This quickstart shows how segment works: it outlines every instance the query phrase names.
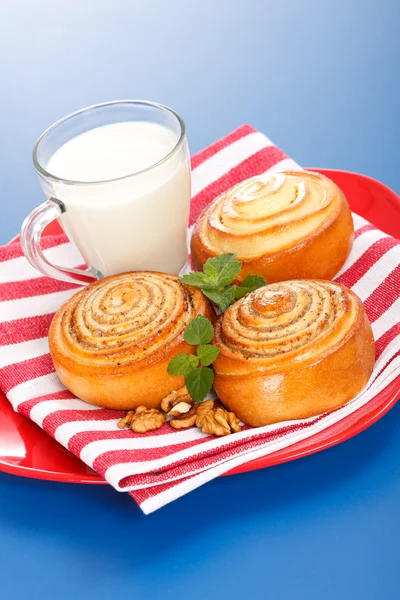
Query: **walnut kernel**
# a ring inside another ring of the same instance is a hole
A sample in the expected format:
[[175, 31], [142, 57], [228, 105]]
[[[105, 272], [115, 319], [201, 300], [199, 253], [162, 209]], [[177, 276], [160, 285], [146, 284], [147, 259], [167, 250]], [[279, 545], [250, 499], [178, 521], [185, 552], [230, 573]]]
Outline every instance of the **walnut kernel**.
[[175, 417], [177, 417], [183, 415], [187, 413], [191, 410], [192, 406], [190, 403], [182, 401], [173, 406], [171, 410], [168, 412], [168, 416]]
[[228, 435], [233, 432], [237, 432], [241, 430], [239, 425], [240, 421], [234, 413], [228, 411], [222, 407], [214, 408], [210, 405], [206, 406], [199, 410], [202, 405], [207, 403], [202, 403], [199, 407], [196, 421], [196, 425], [202, 429], [203, 433], [216, 435], [217, 436], [223, 436]]
[[164, 398], [161, 402], [161, 408], [164, 412], [169, 413], [173, 406], [183, 401], [187, 402], [191, 404], [193, 401], [188, 392], [186, 385], [181, 388], [173, 391]]
[[130, 427], [135, 411], [133, 410], [129, 410], [125, 416], [126, 417], [121, 418], [117, 424], [118, 428], [122, 429], [126, 427]]
[[134, 432], [139, 433], [146, 433], [146, 432], [158, 429], [165, 423], [166, 419], [165, 415], [157, 409], [153, 408], [149, 409], [144, 406], [139, 406], [136, 410], [131, 423], [131, 428]]
[[232, 431], [236, 433], [241, 431], [240, 420], [233, 412], [226, 411], [224, 412], [227, 412], [227, 420], [230, 426]]
[[197, 406], [192, 406], [189, 412], [184, 414], [179, 417], [174, 418], [169, 421], [169, 423], [173, 428], [178, 429], [185, 429], [195, 425], [197, 417]]
[[213, 400], [206, 400], [197, 405], [197, 414], [196, 425], [201, 428], [204, 420], [205, 416], [208, 412], [213, 410], [214, 404]]

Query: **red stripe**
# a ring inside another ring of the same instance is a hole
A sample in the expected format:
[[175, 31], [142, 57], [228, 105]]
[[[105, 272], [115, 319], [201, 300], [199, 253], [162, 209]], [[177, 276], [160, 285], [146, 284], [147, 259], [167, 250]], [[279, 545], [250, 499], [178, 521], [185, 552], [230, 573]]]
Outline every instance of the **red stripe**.
[[15, 282], [9, 282], [0, 284], [0, 302], [36, 296], [73, 289], [77, 289], [81, 286], [77, 284], [59, 281], [48, 277], [39, 277], [31, 279]]
[[390, 357], [386, 364], [380, 369], [379, 373], [375, 376], [374, 381], [378, 378], [395, 359], [396, 358], [400, 355], [400, 350], [398, 350], [392, 355]]
[[350, 266], [337, 280], [344, 285], [351, 288], [387, 251], [396, 246], [400, 245], [400, 241], [391, 237], [387, 237], [377, 241], [365, 251], [363, 255]]
[[234, 185], [252, 176], [260, 175], [288, 156], [274, 146], [263, 148], [263, 149], [254, 154], [214, 182], [209, 185], [192, 199], [190, 219], [190, 225], [193, 224], [199, 215], [206, 206], [219, 195], [227, 190]]
[[234, 131], [203, 150], [194, 155], [191, 160], [191, 164], [192, 170], [216, 154], [221, 150], [236, 141], [252, 133], [257, 132], [249, 125], [245, 124], [238, 128]]
[[29, 418], [31, 411], [36, 405], [48, 400], [69, 400], [74, 398], [71, 392], [67, 390], [63, 390], [58, 392], [44, 395], [23, 402], [18, 405], [18, 412]]
[[[163, 483], [159, 485], [141, 489], [129, 492], [129, 494], [139, 506], [146, 500], [157, 496], [163, 492], [170, 490], [179, 485], [191, 479], [198, 474], [192, 474], [176, 481], [171, 482]], [[186, 493], [183, 491], [182, 495]]]
[[[160, 448], [139, 449], [131, 450], [119, 450], [107, 451], [97, 456], [93, 464], [93, 469], [101, 475], [104, 476], [107, 470], [114, 465], [128, 462], [132, 462], [136, 463], [145, 462], [159, 458], [165, 458], [175, 454], [176, 452], [197, 446], [203, 443], [205, 438], [199, 438], [183, 444], [173, 444]], [[153, 478], [147, 473], [140, 476], [141, 480], [149, 480], [143, 481], [143, 485], [150, 483]], [[168, 472], [170, 472], [171, 465], [167, 465]], [[189, 459], [185, 459], [185, 463]], [[139, 476], [134, 476], [135, 478]]]
[[393, 303], [399, 296], [400, 269], [400, 265], [398, 265], [371, 294], [364, 303], [365, 310], [371, 323], [380, 317]]
[[54, 372], [54, 366], [50, 354], [46, 354], [35, 358], [23, 361], [17, 364], [12, 364], [0, 369], [0, 375], [1, 387], [5, 394], [18, 385], [44, 375]]
[[[54, 437], [57, 428], [65, 423], [92, 421], [108, 421], [122, 418], [126, 413], [126, 411], [106, 409], [90, 410], [69, 409], [59, 410], [57, 409], [46, 417], [43, 422], [42, 426], [45, 431]], [[105, 439], [105, 434], [108, 432], [101, 431], [102, 439]]]
[[376, 345], [377, 358], [379, 357], [392, 340], [396, 338], [400, 333], [400, 322], [395, 324], [387, 331], [377, 340]]
[[0, 323], [0, 346], [10, 345], [45, 337], [47, 336], [49, 327], [54, 314], [54, 313], [44, 315], [20, 319], [8, 322]]
[[[18, 240], [17, 242], [1, 247], [0, 258], [0, 263], [6, 261], [23, 256], [23, 251]], [[61, 234], [53, 236], [43, 236], [41, 240], [41, 246], [43, 250], [48, 249], [59, 245], [65, 243], [69, 241], [65, 234]]]
[[[72, 436], [68, 444], [70, 451], [79, 456], [84, 447], [92, 442], [100, 440], [118, 439], [125, 438], [129, 439], [134, 438], [142, 438], [144, 434], [137, 434], [129, 429], [122, 430], [116, 429], [112, 431], [98, 431], [96, 430], [80, 432]], [[146, 437], [156, 437], [160, 435], [164, 435], [169, 434], [173, 436], [177, 431], [166, 425], [159, 429], [146, 434]], [[126, 411], [122, 412], [125, 416]]]
[[376, 227], [375, 226], [371, 224], [366, 224], [368, 225], [365, 225], [359, 229], [355, 231], [354, 238], [355, 239], [357, 238], [364, 233], [371, 230], [376, 229]]

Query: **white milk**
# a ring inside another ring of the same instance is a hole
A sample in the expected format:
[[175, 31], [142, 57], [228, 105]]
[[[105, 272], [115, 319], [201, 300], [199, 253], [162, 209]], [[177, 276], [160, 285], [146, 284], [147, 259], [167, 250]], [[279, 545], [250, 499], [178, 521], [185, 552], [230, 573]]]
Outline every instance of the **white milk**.
[[[82, 184], [54, 183], [50, 193], [65, 204], [66, 211], [61, 218], [61, 224], [68, 236], [77, 246], [88, 264], [104, 276], [131, 270], [158, 270], [177, 274], [187, 261], [186, 231], [190, 202], [190, 164], [186, 141], [173, 155], [157, 166], [139, 174], [167, 156], [177, 143], [178, 136], [164, 126], [148, 122], [121, 122], [93, 129], [68, 141], [51, 156], [46, 165], [46, 169], [51, 175], [75, 182], [87, 182]], [[111, 181], [122, 177], [126, 179]]]

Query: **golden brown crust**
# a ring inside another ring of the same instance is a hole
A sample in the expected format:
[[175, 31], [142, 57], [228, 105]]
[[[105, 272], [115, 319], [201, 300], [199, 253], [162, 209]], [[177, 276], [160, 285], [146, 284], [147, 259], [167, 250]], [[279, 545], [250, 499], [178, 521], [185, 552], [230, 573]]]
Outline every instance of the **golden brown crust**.
[[184, 341], [183, 334], [188, 323], [199, 313], [212, 318], [209, 303], [200, 290], [181, 284], [177, 276], [154, 272], [134, 272], [116, 275], [94, 282], [73, 296], [55, 315], [49, 330], [49, 340], [50, 350], [56, 371], [63, 384], [78, 397], [92, 404], [117, 409], [131, 409], [141, 405], [151, 408], [159, 407], [162, 399], [173, 390], [184, 386], [184, 378], [170, 375], [167, 371], [168, 362], [178, 353], [194, 354], [195, 348]]
[[238, 280], [242, 280], [249, 274], [261, 274], [269, 283], [295, 278], [313, 278], [330, 279], [340, 270], [351, 250], [354, 230], [350, 209], [343, 193], [331, 180], [317, 173], [305, 172], [286, 172], [277, 174], [258, 176], [238, 184], [220, 196], [205, 209], [196, 222], [191, 243], [192, 260], [196, 270], [200, 270], [208, 258], [226, 252], [234, 252], [243, 264]]
[[257, 426], [313, 416], [342, 406], [364, 388], [371, 374], [375, 359], [375, 346], [371, 328], [360, 300], [355, 294], [335, 282], [297, 280], [271, 284], [253, 292], [229, 308], [216, 322], [214, 343], [220, 348], [219, 356], [213, 365], [215, 373], [215, 389], [223, 404], [247, 424]]

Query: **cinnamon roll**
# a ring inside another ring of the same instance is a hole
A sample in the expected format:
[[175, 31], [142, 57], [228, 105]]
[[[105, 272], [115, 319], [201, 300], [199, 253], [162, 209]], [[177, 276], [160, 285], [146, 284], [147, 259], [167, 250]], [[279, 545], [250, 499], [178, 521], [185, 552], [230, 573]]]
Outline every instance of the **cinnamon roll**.
[[260, 426], [282, 421], [309, 417], [340, 407], [363, 389], [371, 374], [375, 358], [375, 346], [371, 328], [360, 299], [352, 292], [335, 282], [316, 280], [295, 280], [268, 285], [249, 294], [234, 304], [216, 321], [214, 342], [220, 349], [219, 356], [213, 365], [215, 373], [215, 389], [223, 404], [249, 425]]
[[236, 253], [243, 266], [237, 281], [243, 280], [248, 274], [260, 274], [270, 283], [296, 278], [313, 278], [330, 279], [339, 271], [349, 254], [353, 241], [353, 225], [351, 213], [344, 194], [331, 180], [319, 174], [304, 171], [300, 172], [285, 172], [257, 176], [243, 181], [218, 197], [201, 214], [194, 228], [191, 244], [192, 260], [196, 270], [200, 270], [208, 258], [223, 253]]
[[56, 372], [63, 384], [79, 398], [95, 405], [118, 409], [132, 409], [141, 404], [149, 408], [158, 407], [163, 397], [184, 385], [184, 378], [170, 375], [167, 371], [168, 362], [178, 353], [194, 354], [195, 348], [184, 341], [183, 334], [188, 323], [199, 314], [212, 318], [207, 300], [199, 290], [180, 283], [177, 276], [154, 272], [131, 272], [108, 277], [92, 283], [74, 295], [55, 315], [49, 330], [49, 345]]

